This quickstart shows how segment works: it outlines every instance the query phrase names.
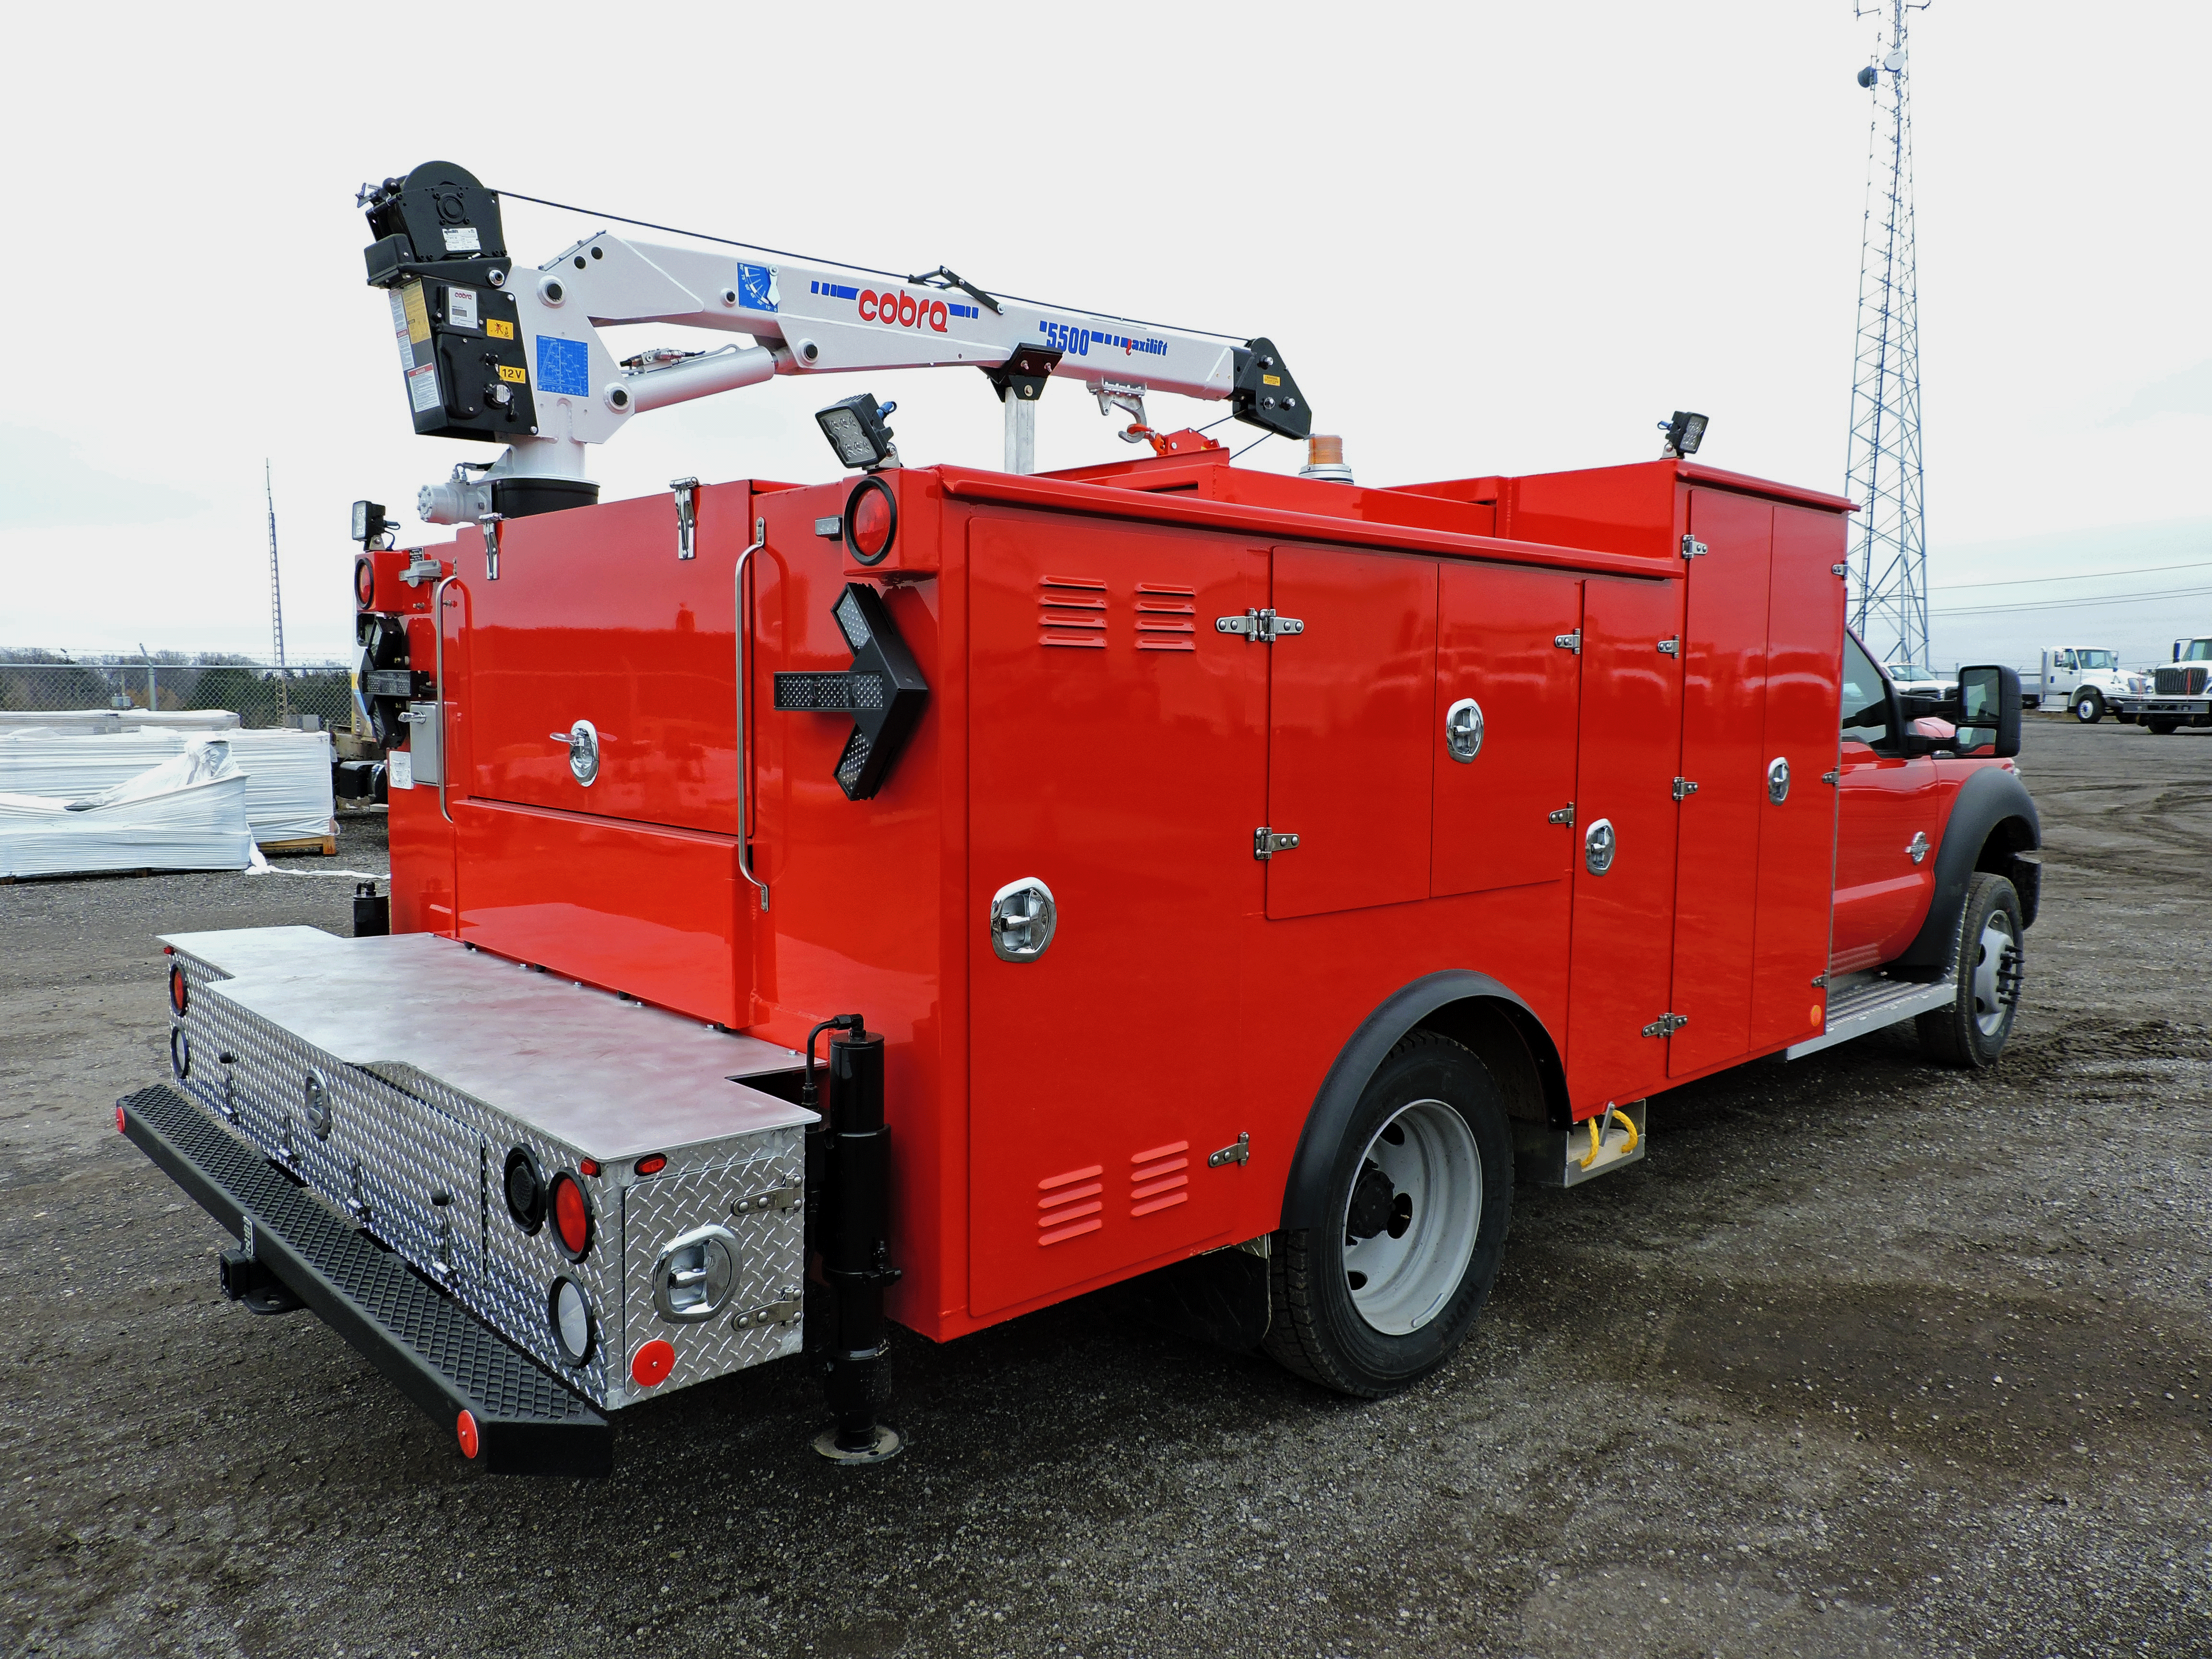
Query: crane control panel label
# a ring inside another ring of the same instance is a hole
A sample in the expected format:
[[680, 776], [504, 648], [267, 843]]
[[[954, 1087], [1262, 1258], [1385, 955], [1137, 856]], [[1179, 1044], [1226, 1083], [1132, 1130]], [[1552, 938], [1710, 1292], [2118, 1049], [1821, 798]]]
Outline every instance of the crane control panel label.
[[515, 327], [513, 322], [497, 318], [489, 318], [483, 323], [487, 336], [495, 338], [511, 340], [515, 337]]
[[586, 397], [589, 395], [589, 351], [585, 343], [542, 335], [536, 336], [538, 384], [540, 391], [547, 394]]
[[412, 410], [418, 414], [439, 408], [440, 396], [434, 364], [425, 363], [407, 372], [407, 378]]
[[451, 326], [474, 329], [479, 326], [477, 310], [477, 292], [474, 289], [455, 286], [447, 289], [447, 320]]

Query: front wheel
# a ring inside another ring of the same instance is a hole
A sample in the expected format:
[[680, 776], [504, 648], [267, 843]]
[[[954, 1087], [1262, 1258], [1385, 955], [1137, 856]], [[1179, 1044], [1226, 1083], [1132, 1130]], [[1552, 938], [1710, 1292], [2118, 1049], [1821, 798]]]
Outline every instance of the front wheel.
[[2002, 1054], [2012, 1027], [2024, 978], [2023, 925], [2018, 894], [2009, 880], [1988, 872], [1976, 872], [1970, 878], [1962, 912], [1955, 974], [1956, 998], [1948, 1006], [1918, 1017], [1916, 1026], [1925, 1053], [1943, 1064], [1977, 1069], [1992, 1065]]
[[1273, 1316], [1265, 1346], [1275, 1358], [1301, 1376], [1346, 1395], [1375, 1398], [1406, 1386], [1443, 1364], [1461, 1343], [1495, 1282], [1510, 1218], [1513, 1178], [1512, 1141], [1504, 1101], [1489, 1073], [1468, 1049], [1434, 1032], [1415, 1031], [1397, 1043], [1370, 1078], [1333, 1155], [1323, 1226], [1279, 1232], [1271, 1254]]
[[2148, 718], [2142, 722], [2151, 734], [2160, 736], [2170, 735], [2178, 729], [2179, 722], [2171, 719]]
[[2073, 706], [2073, 711], [2077, 720], [2084, 725], [2098, 723], [2105, 714], [2105, 705], [2101, 695], [2094, 690], [2085, 690], [2078, 693]]

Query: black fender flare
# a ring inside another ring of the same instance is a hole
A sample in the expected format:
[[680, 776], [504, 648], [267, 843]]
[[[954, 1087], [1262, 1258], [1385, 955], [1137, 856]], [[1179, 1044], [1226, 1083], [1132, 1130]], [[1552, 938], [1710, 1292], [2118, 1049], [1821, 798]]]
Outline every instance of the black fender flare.
[[1471, 970], [1443, 970], [1424, 975], [1395, 991], [1367, 1016], [1338, 1054], [1318, 1089], [1295, 1151], [1286, 1186], [1280, 1226], [1287, 1230], [1318, 1226], [1326, 1205], [1326, 1183], [1334, 1150], [1370, 1077], [1397, 1042], [1442, 1007], [1470, 999], [1492, 999], [1511, 1006], [1540, 1030], [1541, 1024], [1524, 1000], [1496, 979]]
[[[1992, 766], [1978, 769], [1964, 781], [1954, 800], [1937, 852], [1934, 893], [1927, 917], [1913, 942], [1893, 965], [1940, 969], [1948, 963], [1970, 876], [1976, 871], [1980, 853], [1990, 833], [2008, 819], [2022, 819], [2027, 830], [2029, 850], [2041, 848], [2039, 816], [2031, 795], [2015, 771]], [[2032, 926], [2039, 894], [2021, 892], [2025, 921]]]

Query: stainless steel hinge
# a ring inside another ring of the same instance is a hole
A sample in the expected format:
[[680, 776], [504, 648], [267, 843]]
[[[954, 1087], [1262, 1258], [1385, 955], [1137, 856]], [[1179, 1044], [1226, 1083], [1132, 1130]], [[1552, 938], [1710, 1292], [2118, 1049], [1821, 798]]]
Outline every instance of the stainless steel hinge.
[[1683, 777], [1678, 776], [1673, 780], [1672, 792], [1674, 799], [1679, 802], [1698, 791], [1698, 783]]
[[1299, 836], [1294, 832], [1277, 832], [1266, 826], [1261, 826], [1254, 832], [1253, 851], [1255, 859], [1262, 861], [1270, 860], [1276, 852], [1295, 849], [1299, 844]]
[[1838, 784], [1840, 776], [1839, 770], [1832, 769], [1820, 775], [1820, 780], [1822, 783], [1832, 786]]
[[1668, 1012], [1642, 1029], [1642, 1035], [1646, 1037], [1666, 1038], [1688, 1024], [1688, 1016]]
[[1570, 633], [1555, 635], [1554, 641], [1555, 647], [1570, 651], [1580, 655], [1582, 648], [1583, 634], [1580, 629]]
[[1831, 566], [1832, 574], [1838, 577], [1844, 577], [1847, 575], [1848, 568], [1847, 563], [1837, 563]]
[[673, 493], [678, 526], [678, 559], [686, 562], [694, 558], [696, 518], [695, 493], [699, 487], [699, 480], [695, 476], [672, 480], [670, 486]]
[[1825, 973], [1813, 978], [1810, 982], [1814, 988], [1824, 988], [1828, 985], [1829, 980], [1828, 975]]
[[1680, 538], [1680, 556], [1686, 561], [1706, 555], [1709, 550], [1706, 544], [1692, 535], [1686, 533]]
[[1210, 1153], [1206, 1160], [1208, 1169], [1219, 1168], [1231, 1164], [1243, 1164], [1249, 1163], [1250, 1139], [1249, 1133], [1240, 1133], [1235, 1144]]
[[1218, 617], [1215, 625], [1218, 633], [1244, 635], [1249, 641], [1269, 644], [1279, 637], [1304, 634], [1305, 624], [1304, 620], [1280, 616], [1271, 609], [1248, 609], [1243, 615]]
[[800, 1294], [793, 1289], [787, 1291], [782, 1298], [769, 1304], [734, 1314], [730, 1322], [733, 1328], [744, 1328], [792, 1322], [799, 1318], [803, 1305]]
[[1656, 647], [1661, 654], [1680, 657], [1681, 641], [1679, 637], [1660, 641]]
[[1571, 802], [1564, 807], [1553, 810], [1547, 814], [1547, 821], [1550, 824], [1571, 826], [1575, 822], [1575, 805]]
[[732, 1202], [731, 1213], [736, 1215], [770, 1210], [787, 1211], [798, 1208], [803, 1200], [804, 1193], [803, 1182], [794, 1180], [785, 1186], [766, 1192], [739, 1199]]

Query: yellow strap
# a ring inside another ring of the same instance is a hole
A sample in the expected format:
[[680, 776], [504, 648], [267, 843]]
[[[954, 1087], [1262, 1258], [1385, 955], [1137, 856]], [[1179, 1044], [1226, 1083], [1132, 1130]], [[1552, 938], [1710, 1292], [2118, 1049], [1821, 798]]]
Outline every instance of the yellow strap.
[[1624, 1156], [1634, 1152], [1640, 1140], [1640, 1133], [1633, 1120], [1625, 1112], [1609, 1105], [1606, 1115], [1609, 1118], [1616, 1119], [1626, 1127], [1627, 1138], [1620, 1150]]
[[1601, 1125], [1603, 1115], [1588, 1121], [1590, 1135], [1590, 1146], [1589, 1152], [1579, 1161], [1579, 1167], [1586, 1170], [1591, 1167], [1599, 1154], [1601, 1147]]

